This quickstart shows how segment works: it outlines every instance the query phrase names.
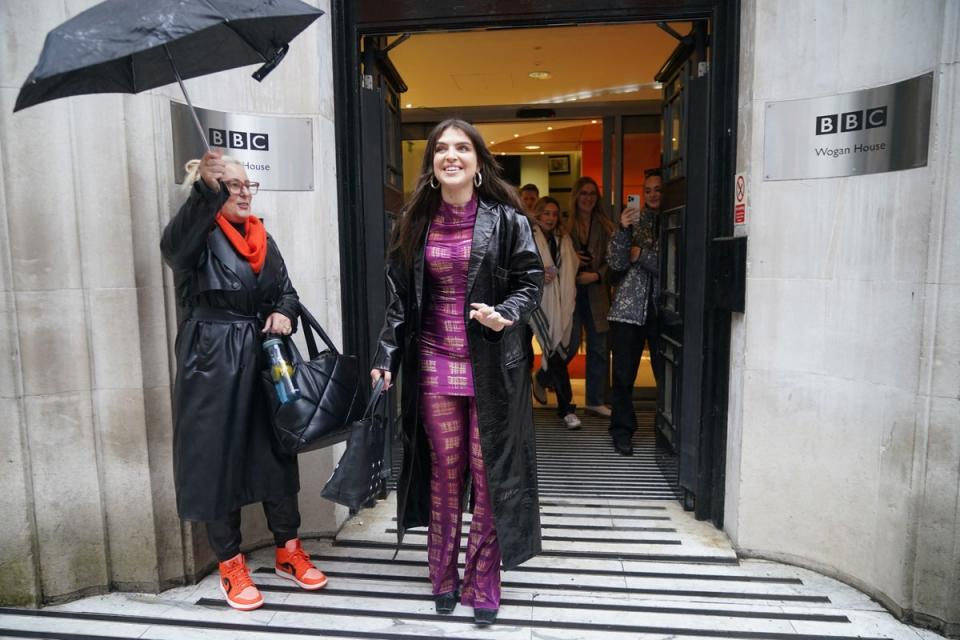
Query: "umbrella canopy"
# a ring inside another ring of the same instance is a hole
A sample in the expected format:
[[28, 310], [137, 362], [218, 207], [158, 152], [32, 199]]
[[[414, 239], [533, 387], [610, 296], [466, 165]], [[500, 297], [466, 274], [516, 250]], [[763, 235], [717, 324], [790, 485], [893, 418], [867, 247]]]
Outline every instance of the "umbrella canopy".
[[266, 63], [266, 67], [257, 79], [261, 79], [283, 56], [290, 41], [324, 12], [298, 0], [107, 0], [75, 16], [48, 34], [38, 63], [20, 90], [14, 112], [42, 102], [73, 95], [100, 93], [135, 93], [174, 82], [249, 64]]

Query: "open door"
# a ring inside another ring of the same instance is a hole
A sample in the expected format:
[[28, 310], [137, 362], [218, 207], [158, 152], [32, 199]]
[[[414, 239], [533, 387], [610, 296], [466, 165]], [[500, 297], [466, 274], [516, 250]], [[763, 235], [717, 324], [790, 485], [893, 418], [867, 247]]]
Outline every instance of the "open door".
[[658, 400], [657, 421], [658, 435], [678, 454], [679, 478], [684, 508], [698, 511], [698, 517], [710, 517], [700, 513], [705, 497], [710, 495], [710, 486], [704, 484], [700, 434], [703, 382], [704, 300], [707, 277], [709, 86], [710, 82], [706, 22], [695, 22], [692, 33], [684, 38], [656, 77], [664, 85], [662, 153], [663, 173], [663, 215], [660, 233], [661, 285], [660, 351], [664, 368]]
[[[400, 130], [400, 94], [406, 91], [407, 87], [387, 55], [389, 50], [383, 37], [366, 37], [363, 41], [363, 72], [360, 90], [360, 110], [362, 145], [361, 169], [363, 173], [361, 206], [365, 232], [365, 278], [368, 319], [366, 347], [358, 353], [362, 372], [372, 359], [386, 307], [385, 259], [392, 225], [400, 213], [403, 202], [403, 178]], [[393, 468], [392, 450], [396, 410], [391, 402], [389, 408], [384, 470]]]

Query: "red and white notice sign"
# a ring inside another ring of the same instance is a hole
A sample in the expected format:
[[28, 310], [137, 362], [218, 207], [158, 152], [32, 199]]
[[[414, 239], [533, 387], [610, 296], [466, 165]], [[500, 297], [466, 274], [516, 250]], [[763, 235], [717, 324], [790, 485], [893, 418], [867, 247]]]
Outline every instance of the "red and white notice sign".
[[734, 204], [734, 223], [735, 227], [745, 226], [747, 219], [748, 202], [747, 191], [746, 178], [744, 174], [735, 174]]

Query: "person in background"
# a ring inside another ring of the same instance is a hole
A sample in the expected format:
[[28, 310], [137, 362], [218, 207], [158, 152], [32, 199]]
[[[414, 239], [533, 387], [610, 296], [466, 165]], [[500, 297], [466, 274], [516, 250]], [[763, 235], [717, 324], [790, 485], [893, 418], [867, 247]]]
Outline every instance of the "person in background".
[[644, 208], [625, 208], [621, 214], [619, 226], [610, 239], [607, 254], [609, 268], [620, 275], [608, 316], [613, 359], [612, 412], [609, 428], [615, 450], [623, 455], [633, 455], [632, 437], [637, 427], [633, 403], [633, 389], [645, 344], [649, 344], [653, 372], [658, 385], [661, 373], [660, 365], [657, 298], [659, 291], [659, 254], [658, 250], [662, 179], [659, 168], [645, 171]]
[[528, 183], [519, 188], [519, 196], [525, 213], [529, 216], [533, 215], [534, 208], [540, 196], [538, 187], [534, 184]]
[[[495, 622], [501, 597], [500, 565], [509, 570], [541, 552], [535, 441], [529, 379], [522, 348], [523, 329], [540, 300], [543, 284], [543, 267], [515, 188], [500, 177], [498, 165], [475, 127], [461, 120], [445, 120], [429, 134], [417, 184], [396, 225], [387, 261], [388, 307], [371, 373], [374, 383], [382, 377], [389, 383], [402, 366], [403, 463], [397, 490], [398, 547], [409, 527], [428, 526], [428, 566], [437, 613], [450, 614], [458, 601], [473, 608], [478, 626]], [[462, 581], [458, 571], [464, 489], [472, 485], [474, 506]], [[465, 482], [468, 468], [473, 483]]]
[[560, 225], [560, 207], [558, 202], [549, 196], [539, 199], [533, 211], [538, 225], [534, 230], [534, 237], [544, 264], [544, 289], [539, 310], [545, 319], [545, 323], [537, 322], [536, 313], [531, 323], [543, 353], [541, 367], [534, 373], [534, 384], [542, 389], [553, 388], [557, 394], [558, 414], [568, 429], [574, 430], [581, 428], [581, 422], [575, 413], [575, 407], [572, 403], [572, 392], [567, 366], [567, 355], [572, 346], [573, 319], [576, 302], [576, 278], [579, 262], [571, 240]]
[[[522, 204], [524, 212], [530, 219], [531, 226], [534, 230], [536, 226], [534, 215], [534, 208], [539, 197], [539, 189], [535, 184], [529, 183], [519, 188], [519, 197]], [[535, 361], [535, 356], [533, 348], [533, 330], [528, 326], [524, 326], [524, 352], [525, 358], [528, 364], [528, 369], [532, 372]], [[532, 388], [534, 396], [540, 404], [546, 404], [547, 400], [546, 394], [544, 390], [537, 382], [534, 377], [532, 380]]]
[[[586, 334], [586, 400], [585, 413], [596, 416], [610, 418], [611, 412], [604, 402], [609, 379], [610, 362], [607, 341], [608, 324], [607, 317], [610, 305], [609, 288], [606, 281], [607, 267], [606, 251], [610, 236], [615, 226], [600, 206], [600, 193], [596, 180], [584, 175], [576, 181], [572, 190], [569, 233], [578, 256], [579, 268], [576, 278], [577, 294], [573, 334], [578, 349], [581, 331]], [[576, 353], [576, 347], [568, 357], [572, 358]]]
[[182, 520], [204, 522], [209, 543], [219, 561], [220, 587], [230, 607], [248, 611], [262, 606], [263, 597], [251, 579], [241, 550], [241, 506], [260, 502], [275, 540], [275, 573], [310, 591], [326, 586], [327, 577], [313, 565], [298, 539], [300, 520], [297, 497], [300, 487], [296, 456], [277, 452], [259, 376], [263, 363], [262, 342], [265, 334], [292, 334], [298, 314], [299, 300], [277, 246], [251, 208], [259, 184], [249, 181], [243, 164], [210, 150], [200, 159], [187, 162], [188, 199], [164, 230], [160, 245], [163, 258], [173, 270], [177, 300], [182, 314], [175, 345], [177, 366], [173, 397], [173, 461], [177, 509]]

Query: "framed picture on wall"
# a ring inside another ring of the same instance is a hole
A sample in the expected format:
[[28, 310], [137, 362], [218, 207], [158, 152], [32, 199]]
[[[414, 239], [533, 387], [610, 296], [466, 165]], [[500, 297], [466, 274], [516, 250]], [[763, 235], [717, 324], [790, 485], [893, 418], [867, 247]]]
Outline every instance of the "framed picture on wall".
[[548, 157], [548, 174], [570, 174], [570, 155], [553, 155]]

